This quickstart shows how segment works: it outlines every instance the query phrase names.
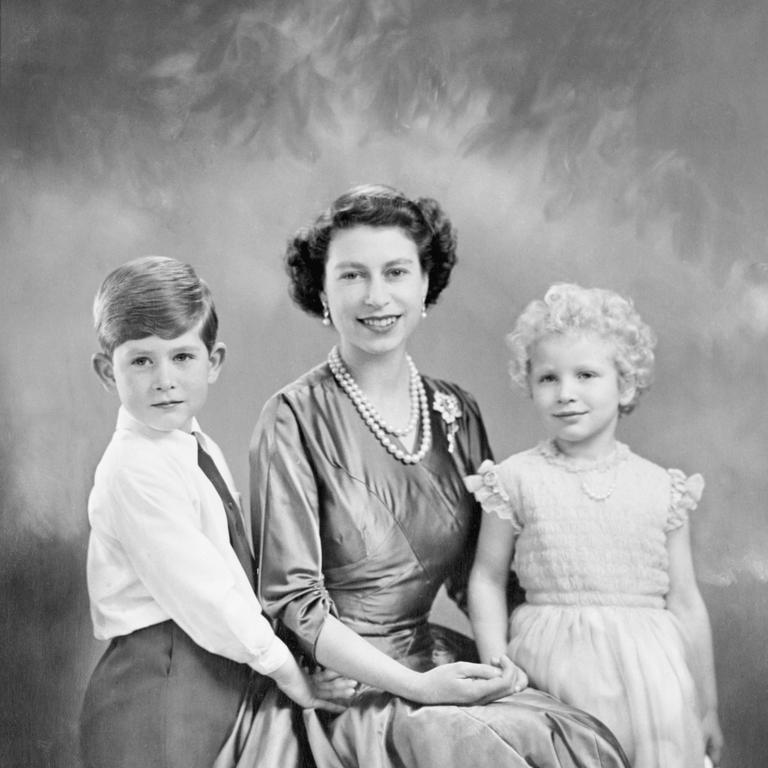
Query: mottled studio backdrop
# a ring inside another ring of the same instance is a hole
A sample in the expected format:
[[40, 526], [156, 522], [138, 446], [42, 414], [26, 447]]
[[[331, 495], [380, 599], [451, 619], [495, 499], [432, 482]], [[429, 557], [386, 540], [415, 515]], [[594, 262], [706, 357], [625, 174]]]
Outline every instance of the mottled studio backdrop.
[[693, 520], [694, 556], [713, 625], [728, 767], [757, 768], [766, 765], [768, 692], [768, 465], [766, 403], [768, 377], [768, 9], [761, 0], [240, 0], [2, 0], [0, 151], [1, 472], [0, 569], [2, 584], [0, 759], [2, 766], [76, 768], [75, 723], [84, 685], [101, 648], [92, 638], [85, 589], [86, 503], [92, 472], [113, 427], [115, 404], [90, 373], [92, 295], [106, 272], [124, 260], [152, 252], [191, 261], [214, 288], [230, 357], [202, 421], [226, 449], [241, 488], [247, 485], [247, 444], [253, 423], [268, 394], [326, 356], [333, 335], [289, 304], [279, 255], [287, 235], [353, 182], [380, 181], [441, 199], [460, 230], [460, 258], [452, 285], [420, 330], [412, 348], [420, 369], [459, 381], [478, 396], [498, 456], [530, 446], [540, 436], [529, 406], [507, 383], [503, 337], [519, 309], [557, 279], [610, 287], [630, 294], [660, 336], [657, 383], [620, 432], [637, 451], [665, 465], [705, 473], [706, 499]]

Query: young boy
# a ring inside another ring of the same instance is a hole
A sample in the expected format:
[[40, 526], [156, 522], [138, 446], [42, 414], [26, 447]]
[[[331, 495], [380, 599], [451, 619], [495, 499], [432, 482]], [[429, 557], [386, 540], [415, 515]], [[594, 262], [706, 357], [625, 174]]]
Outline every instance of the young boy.
[[101, 351], [92, 357], [93, 368], [107, 390], [116, 392], [121, 402], [115, 433], [97, 469], [89, 503], [88, 585], [95, 636], [111, 642], [89, 681], [81, 717], [81, 742], [85, 765], [91, 768], [209, 768], [230, 731], [248, 685], [265, 682], [259, 675], [271, 676], [284, 693], [306, 708], [322, 705], [294, 659], [263, 616], [253, 589], [253, 564], [231, 478], [219, 447], [201, 431], [196, 417], [206, 400], [209, 385], [218, 379], [226, 348], [216, 340], [218, 321], [210, 291], [190, 266], [169, 258], [145, 257], [126, 263], [107, 276], [94, 301], [94, 317]]

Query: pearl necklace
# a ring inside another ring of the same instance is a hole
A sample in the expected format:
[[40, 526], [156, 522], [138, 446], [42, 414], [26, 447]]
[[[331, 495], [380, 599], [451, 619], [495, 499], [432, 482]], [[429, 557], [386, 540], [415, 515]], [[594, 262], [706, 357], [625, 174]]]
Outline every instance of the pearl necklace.
[[586, 472], [581, 472], [580, 487], [583, 493], [589, 498], [595, 501], [601, 502], [607, 500], [612, 495], [616, 488], [618, 475], [618, 465], [613, 466], [613, 478], [607, 490], [601, 493], [593, 490], [588, 484], [585, 476]]
[[[334, 377], [351, 401], [367, 426], [384, 448], [400, 461], [406, 464], [415, 464], [422, 460], [431, 446], [431, 427], [427, 397], [423, 382], [411, 358], [407, 356], [410, 372], [409, 390], [411, 402], [411, 415], [408, 426], [403, 429], [396, 429], [387, 424], [378, 411], [362, 391], [344, 364], [336, 346], [329, 353], [328, 363]], [[422, 425], [422, 440], [418, 451], [410, 454], [393, 442], [389, 435], [402, 436], [415, 429], [420, 414]]]
[[[602, 502], [611, 497], [617, 486], [620, 465], [627, 459], [629, 451], [624, 444], [617, 443], [615, 451], [606, 459], [596, 462], [586, 462], [570, 459], [560, 451], [555, 442], [551, 440], [539, 444], [539, 450], [549, 462], [564, 469], [568, 472], [579, 476], [579, 485], [583, 494], [593, 501]], [[612, 478], [607, 488], [601, 492], [590, 486], [586, 476], [590, 473], [594, 475], [605, 475], [612, 469]]]

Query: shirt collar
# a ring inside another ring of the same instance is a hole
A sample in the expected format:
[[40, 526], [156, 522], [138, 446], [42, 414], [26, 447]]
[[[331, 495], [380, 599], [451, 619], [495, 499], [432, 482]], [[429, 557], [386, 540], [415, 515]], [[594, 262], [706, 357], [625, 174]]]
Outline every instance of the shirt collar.
[[166, 436], [175, 440], [186, 442], [189, 440], [195, 440], [195, 433], [203, 435], [200, 425], [195, 417], [192, 421], [192, 434], [186, 432], [181, 430], [169, 430], [171, 431], [158, 430], [147, 425], [130, 414], [124, 406], [120, 406], [117, 419], [116, 429], [124, 429], [136, 433], [142, 434], [148, 437], [156, 439]]

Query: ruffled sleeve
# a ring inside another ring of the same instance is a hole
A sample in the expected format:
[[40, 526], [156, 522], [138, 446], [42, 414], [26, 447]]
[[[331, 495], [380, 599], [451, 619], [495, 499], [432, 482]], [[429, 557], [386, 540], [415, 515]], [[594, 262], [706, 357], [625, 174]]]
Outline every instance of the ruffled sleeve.
[[500, 478], [500, 467], [489, 460], [485, 460], [479, 467], [476, 474], [464, 477], [465, 486], [475, 497], [485, 512], [494, 513], [502, 519], [510, 521], [516, 533], [519, 533], [522, 528], [515, 512], [515, 508], [509, 495]]
[[704, 480], [701, 474], [695, 474], [688, 477], [679, 469], [668, 469], [671, 487], [669, 512], [667, 520], [666, 531], [674, 530], [680, 527], [688, 520], [689, 512], [695, 510], [701, 498], [704, 486]]

